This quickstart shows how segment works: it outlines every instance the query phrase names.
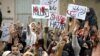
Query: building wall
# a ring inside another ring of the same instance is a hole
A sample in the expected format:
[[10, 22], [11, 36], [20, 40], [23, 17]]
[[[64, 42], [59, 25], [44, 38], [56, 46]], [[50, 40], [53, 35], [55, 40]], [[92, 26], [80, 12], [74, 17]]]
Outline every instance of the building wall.
[[15, 0], [16, 4], [15, 3], [16, 7], [16, 16], [19, 21], [20, 19], [20, 22], [25, 24], [28, 23], [28, 19], [30, 19], [32, 19], [28, 17], [30, 16], [31, 17], [32, 12], [31, 14], [32, 9], [31, 11], [32, 0]]
[[[14, 18], [14, 12], [15, 14], [14, 9], [15, 11], [14, 6], [14, 0], [0, 0], [1, 3], [0, 8], [2, 12], [3, 18]], [[8, 10], [12, 11], [10, 12], [12, 13], [7, 13]], [[8, 8], [9, 6], [9, 10]]]

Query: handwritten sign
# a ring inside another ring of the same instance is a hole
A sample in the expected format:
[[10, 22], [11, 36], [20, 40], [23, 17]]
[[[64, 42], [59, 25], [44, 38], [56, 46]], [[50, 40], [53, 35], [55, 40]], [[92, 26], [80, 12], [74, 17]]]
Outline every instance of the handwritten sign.
[[49, 2], [50, 8], [50, 12], [54, 13], [59, 14], [59, 0], [50, 0]]
[[85, 20], [87, 9], [87, 7], [86, 6], [82, 6], [73, 4], [69, 4], [68, 6], [67, 13], [67, 17], [73, 17], [77, 19], [80, 19]]
[[49, 19], [50, 18], [49, 11], [49, 5], [32, 5], [32, 18], [41, 19]]
[[40, 4], [45, 5], [49, 5], [49, 8], [50, 12], [54, 13], [59, 14], [59, 0], [40, 0]]
[[64, 29], [66, 21], [65, 16], [54, 14], [52, 13], [48, 23], [48, 26], [52, 28]]

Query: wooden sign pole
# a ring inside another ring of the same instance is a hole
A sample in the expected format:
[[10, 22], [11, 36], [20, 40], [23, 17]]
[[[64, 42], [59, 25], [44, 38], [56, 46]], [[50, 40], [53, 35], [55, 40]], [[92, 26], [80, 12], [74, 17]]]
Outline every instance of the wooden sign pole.
[[73, 4], [74, 3], [77, 1], [73, 0]]

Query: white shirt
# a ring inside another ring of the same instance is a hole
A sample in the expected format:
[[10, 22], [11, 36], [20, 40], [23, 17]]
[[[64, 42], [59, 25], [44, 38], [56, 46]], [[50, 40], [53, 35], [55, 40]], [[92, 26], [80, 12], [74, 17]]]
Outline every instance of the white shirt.
[[31, 32], [31, 36], [28, 36], [26, 40], [26, 42], [28, 46], [33, 46], [31, 45], [35, 44], [37, 39], [36, 34], [35, 32]]

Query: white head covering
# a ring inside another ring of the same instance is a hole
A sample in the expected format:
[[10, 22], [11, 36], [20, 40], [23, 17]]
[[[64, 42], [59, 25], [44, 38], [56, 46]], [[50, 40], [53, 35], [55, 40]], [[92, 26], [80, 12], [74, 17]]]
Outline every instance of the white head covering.
[[32, 29], [31, 25], [33, 24], [37, 25], [35, 24], [37, 23], [33, 22], [29, 24], [29, 27], [30, 31], [29, 29], [30, 33], [28, 37], [27, 35], [27, 45], [31, 46], [36, 43], [37, 38], [36, 33], [31, 30]]
[[31, 25], [34, 24], [36, 27], [36, 23], [34, 22], [33, 22], [29, 24], [30, 32], [32, 32], [31, 29], [32, 29]]
[[7, 56], [11, 51], [6, 51], [1, 55], [3, 56]]

